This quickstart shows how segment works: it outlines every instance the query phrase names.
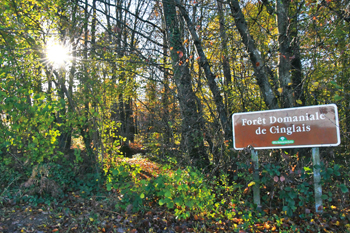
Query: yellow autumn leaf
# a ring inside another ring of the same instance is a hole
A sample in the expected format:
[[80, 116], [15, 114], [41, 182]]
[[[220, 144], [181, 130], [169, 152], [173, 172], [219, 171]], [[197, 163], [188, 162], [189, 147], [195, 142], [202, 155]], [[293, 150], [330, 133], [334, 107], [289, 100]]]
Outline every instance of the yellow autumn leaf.
[[334, 222], [331, 222], [332, 225], [339, 226], [340, 224], [340, 222], [338, 221]]
[[92, 223], [94, 220], [94, 219], [90, 217], [89, 219]]
[[278, 88], [278, 92], [281, 93], [283, 92], [283, 88]]
[[317, 87], [319, 84], [319, 82], [315, 82], [314, 81], [313, 86]]
[[256, 184], [253, 180], [252, 183], [251, 181], [248, 185], [248, 187], [250, 187]]
[[265, 229], [267, 229], [267, 230], [271, 228], [271, 226], [267, 223], [264, 224]]
[[301, 105], [302, 103], [302, 101], [298, 99], [299, 100], [296, 100], [297, 103]]
[[293, 83], [288, 83], [288, 86], [291, 86], [292, 84]]

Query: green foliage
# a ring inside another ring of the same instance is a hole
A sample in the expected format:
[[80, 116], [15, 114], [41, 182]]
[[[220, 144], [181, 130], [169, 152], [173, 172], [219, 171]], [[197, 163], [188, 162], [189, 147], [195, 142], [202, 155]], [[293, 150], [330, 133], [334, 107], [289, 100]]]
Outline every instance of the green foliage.
[[[214, 206], [215, 198], [215, 194], [211, 192], [210, 188], [205, 183], [203, 175], [196, 170], [192, 168], [187, 168], [185, 171], [181, 170], [177, 170], [172, 177], [166, 177], [169, 179], [160, 178], [156, 183], [155, 188], [156, 186], [157, 195], [160, 199], [158, 204], [164, 204], [171, 209], [175, 208], [175, 215], [181, 218], [189, 218], [191, 213], [196, 215], [205, 213], [209, 214]], [[172, 185], [165, 185], [167, 184], [174, 184]]]
[[[55, 148], [57, 145], [57, 139], [60, 134], [58, 130], [58, 125], [54, 123], [54, 119], [53, 114], [58, 111], [60, 106], [59, 102], [55, 101], [48, 102], [44, 100], [45, 94], [35, 94], [21, 87], [21, 84], [13, 81], [8, 80], [1, 83], [2, 88], [13, 91], [10, 95], [6, 95], [2, 90], [0, 93], [4, 97], [4, 105], [0, 105], [4, 120], [1, 121], [0, 136], [1, 143], [0, 150], [2, 153], [1, 160], [6, 164], [20, 163], [25, 164], [38, 164], [45, 160], [54, 161], [58, 158], [55, 154]], [[32, 104], [28, 105], [28, 99], [31, 99]], [[13, 156], [4, 156], [6, 153]]]
[[[282, 210], [289, 216], [293, 216], [295, 212], [300, 211], [300, 209], [309, 208], [310, 203], [314, 203], [313, 180], [313, 169], [306, 166], [301, 170], [295, 171], [291, 171], [291, 175], [281, 171], [282, 167], [266, 164], [263, 169], [263, 174], [265, 174], [262, 179], [262, 183], [267, 187], [272, 181], [273, 189], [269, 192], [273, 192], [283, 204]], [[322, 198], [324, 201], [332, 203], [334, 201], [333, 197], [336, 196], [349, 192], [345, 185], [340, 183], [342, 179], [340, 171], [341, 167], [340, 165], [336, 164], [332, 167], [328, 167], [323, 164], [321, 168], [322, 185], [324, 188]], [[262, 195], [262, 199], [266, 201], [274, 197], [269, 193]]]
[[109, 155], [111, 159], [119, 155], [119, 148], [121, 144], [121, 142], [125, 140], [126, 139], [117, 134], [119, 129], [121, 125], [120, 123], [117, 123], [108, 119], [106, 119], [101, 126], [102, 130], [101, 135], [101, 142], [103, 143], [104, 147], [104, 153]]
[[[107, 180], [106, 187], [108, 191], [115, 190], [123, 195], [123, 200], [115, 207], [127, 208], [131, 203], [133, 207], [133, 211], [137, 211], [142, 205], [145, 201], [150, 202], [156, 201], [159, 205], [164, 206], [171, 210], [174, 210], [174, 214], [180, 219], [185, 219], [194, 215], [203, 217], [214, 216], [220, 216], [222, 208], [226, 201], [216, 203], [217, 198], [204, 178], [204, 176], [196, 169], [189, 167], [184, 170], [177, 169], [172, 175], [159, 175], [155, 178], [150, 180], [138, 180], [137, 178], [140, 174], [140, 167], [121, 162], [114, 168], [107, 172]], [[226, 183], [224, 188], [227, 192], [234, 189], [231, 186]], [[223, 175], [222, 182], [227, 182], [227, 177]], [[233, 216], [230, 212], [227, 216]]]

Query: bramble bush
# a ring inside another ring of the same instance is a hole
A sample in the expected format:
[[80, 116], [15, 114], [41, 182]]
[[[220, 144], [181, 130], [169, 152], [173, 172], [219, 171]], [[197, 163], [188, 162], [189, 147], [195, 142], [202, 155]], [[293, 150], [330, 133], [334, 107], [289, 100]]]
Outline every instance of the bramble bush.
[[[285, 151], [279, 150], [268, 152], [259, 151], [259, 160], [261, 164], [259, 168], [260, 178], [260, 192], [262, 203], [262, 207], [271, 211], [282, 212], [290, 217], [296, 214], [304, 216], [306, 214], [313, 212], [314, 208], [314, 187], [312, 159], [306, 156], [299, 156], [299, 152], [293, 155], [288, 155]], [[320, 167], [321, 171], [321, 182], [323, 189], [322, 199], [324, 200], [324, 206], [334, 205], [336, 200], [340, 199], [344, 200], [344, 196], [349, 192], [347, 186], [349, 182], [349, 176], [344, 166], [323, 160]], [[249, 156], [242, 156], [242, 154], [237, 156], [238, 160], [235, 167], [236, 171], [233, 179], [241, 184], [245, 187], [253, 180], [252, 173], [253, 171]], [[252, 198], [249, 193], [245, 196], [245, 200]]]
[[[116, 206], [116, 208], [125, 208], [132, 204], [134, 212], [146, 207], [145, 202], [156, 202], [160, 205], [165, 206], [169, 209], [174, 211], [175, 216], [180, 219], [185, 219], [194, 216], [200, 217], [219, 216], [226, 201], [216, 202], [219, 198], [212, 188], [203, 174], [196, 169], [191, 167], [180, 169], [170, 173], [160, 174], [152, 179], [140, 179], [141, 170], [138, 164], [132, 164], [122, 161], [115, 166], [106, 171], [106, 188], [110, 191], [112, 190], [123, 195], [123, 199]], [[226, 183], [224, 188], [227, 191], [235, 189]], [[228, 182], [227, 177], [223, 175], [222, 182]]]

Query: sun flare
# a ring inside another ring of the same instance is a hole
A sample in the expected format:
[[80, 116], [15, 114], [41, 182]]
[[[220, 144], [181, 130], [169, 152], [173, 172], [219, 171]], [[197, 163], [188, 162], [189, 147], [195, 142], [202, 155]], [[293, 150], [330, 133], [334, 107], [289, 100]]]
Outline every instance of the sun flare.
[[46, 54], [47, 59], [50, 64], [57, 66], [63, 66], [65, 63], [66, 62], [70, 60], [69, 53], [69, 48], [66, 46], [62, 44], [55, 42], [50, 41], [47, 45]]

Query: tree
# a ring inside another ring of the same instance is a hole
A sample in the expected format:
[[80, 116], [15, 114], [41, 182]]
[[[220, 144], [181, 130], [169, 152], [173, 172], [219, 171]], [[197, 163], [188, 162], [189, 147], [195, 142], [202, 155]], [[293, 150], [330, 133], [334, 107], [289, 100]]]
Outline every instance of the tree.
[[189, 155], [195, 165], [203, 167], [209, 164], [209, 159], [204, 149], [203, 134], [204, 129], [199, 103], [196, 99], [196, 97], [192, 89], [191, 77], [186, 59], [185, 50], [183, 46], [183, 39], [180, 32], [180, 26], [178, 17], [176, 13], [175, 5], [175, 1], [162, 0], [165, 20], [166, 21], [167, 39], [171, 49], [171, 55], [173, 70], [173, 77], [175, 81], [179, 95], [179, 99], [182, 116], [182, 143], [186, 151]]
[[5, 3], [5, 10], [0, 12], [0, 18], [3, 23], [0, 29], [0, 44], [2, 48], [0, 55], [2, 62], [0, 72], [1, 92], [0, 96], [1, 126], [1, 143], [0, 147], [1, 155], [1, 160], [10, 167], [23, 171], [29, 170], [31, 166], [39, 164], [45, 161], [56, 161], [59, 156], [55, 153], [58, 143], [59, 133], [59, 125], [55, 121], [54, 114], [61, 110], [61, 104], [57, 99], [51, 98], [50, 93], [45, 92], [42, 85], [45, 79], [42, 76], [43, 66], [41, 60], [44, 57], [42, 47], [43, 37], [42, 32], [44, 31], [40, 24], [40, 20], [49, 21], [52, 12], [43, 10], [46, 8], [56, 9], [56, 5], [47, 1], [40, 2], [34, 1], [27, 6], [27, 2], [19, 1]]
[[238, 0], [230, 0], [229, 2], [232, 15], [234, 17], [236, 26], [248, 51], [249, 55], [255, 74], [257, 81], [262, 93], [265, 102], [267, 106], [271, 109], [275, 109], [279, 107], [278, 102], [270, 83], [269, 78], [271, 77], [272, 73], [270, 69], [265, 62], [261, 55], [261, 52], [257, 48], [253, 38], [249, 32], [249, 29], [246, 22], [240, 6]]
[[182, 16], [185, 20], [188, 28], [190, 32], [195, 45], [198, 56], [198, 61], [200, 65], [203, 69], [210, 89], [214, 97], [214, 100], [220, 120], [225, 135], [225, 139], [228, 140], [232, 138], [232, 131], [227, 116], [226, 111], [221, 94], [215, 80], [215, 76], [212, 72], [207, 58], [202, 47], [201, 42], [198, 36], [194, 26], [186, 10], [178, 0], [174, 0], [176, 1], [176, 5], [180, 10]]

